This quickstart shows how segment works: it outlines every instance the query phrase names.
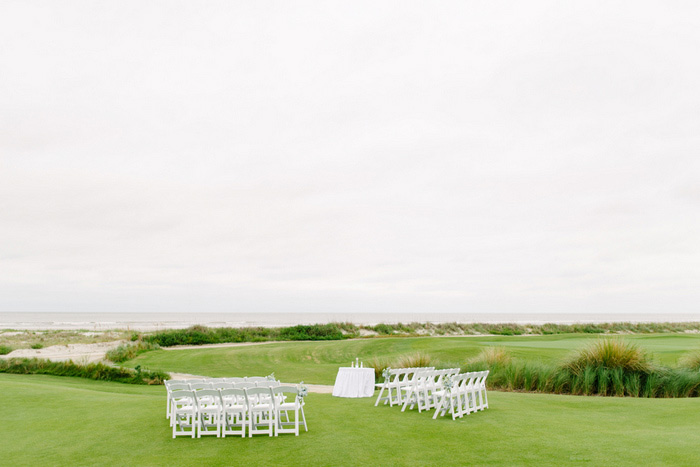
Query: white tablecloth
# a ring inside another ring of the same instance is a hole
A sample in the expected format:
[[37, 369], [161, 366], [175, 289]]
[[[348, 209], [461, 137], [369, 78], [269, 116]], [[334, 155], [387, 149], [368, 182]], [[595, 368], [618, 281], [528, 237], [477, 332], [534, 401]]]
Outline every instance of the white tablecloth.
[[374, 393], [374, 384], [375, 376], [373, 368], [359, 368], [341, 367], [338, 372], [333, 390], [333, 396], [351, 398], [373, 397]]

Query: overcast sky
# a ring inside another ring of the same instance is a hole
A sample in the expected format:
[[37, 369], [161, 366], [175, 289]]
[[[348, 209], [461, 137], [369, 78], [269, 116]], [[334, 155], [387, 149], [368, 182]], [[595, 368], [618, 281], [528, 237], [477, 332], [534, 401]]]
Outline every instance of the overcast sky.
[[700, 7], [697, 2], [375, 1], [329, 2], [1, 1], [0, 6], [0, 311], [131, 311], [563, 313], [700, 313]]

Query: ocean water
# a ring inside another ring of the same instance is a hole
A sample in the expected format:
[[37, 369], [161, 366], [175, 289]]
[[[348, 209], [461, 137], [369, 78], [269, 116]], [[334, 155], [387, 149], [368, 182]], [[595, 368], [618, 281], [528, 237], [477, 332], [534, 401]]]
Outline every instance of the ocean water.
[[531, 324], [557, 323], [562, 324], [608, 322], [677, 322], [700, 321], [700, 312], [695, 314], [588, 314], [544, 313], [540, 314], [496, 313], [357, 313], [351, 314], [305, 313], [63, 313], [0, 312], [0, 329], [37, 330], [85, 330], [96, 331], [114, 329], [128, 329], [144, 331], [167, 329], [184, 328], [197, 324], [213, 327], [239, 327], [262, 326], [270, 327], [335, 322], [351, 322], [357, 324], [374, 325], [379, 323], [418, 322], [442, 323], [447, 322], [470, 323], [508, 323]]

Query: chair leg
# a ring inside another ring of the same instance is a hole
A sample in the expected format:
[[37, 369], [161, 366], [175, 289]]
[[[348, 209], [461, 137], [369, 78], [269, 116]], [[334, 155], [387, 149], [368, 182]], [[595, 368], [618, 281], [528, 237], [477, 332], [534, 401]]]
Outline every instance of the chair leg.
[[302, 405], [300, 408], [300, 409], [302, 417], [304, 427], [306, 432], [308, 432], [307, 422], [306, 421], [304, 412], [303, 407]]
[[[385, 389], [385, 388], [383, 385], [382, 387], [375, 403], [375, 407], [379, 405], [378, 404], [381, 399], [381, 397]], [[389, 389], [389, 393], [390, 395], [390, 391]]]

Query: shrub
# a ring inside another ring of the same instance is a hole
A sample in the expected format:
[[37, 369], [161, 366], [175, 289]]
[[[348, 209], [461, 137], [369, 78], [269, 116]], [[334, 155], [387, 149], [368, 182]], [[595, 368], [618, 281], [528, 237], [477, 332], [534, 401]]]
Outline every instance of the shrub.
[[437, 362], [433, 360], [431, 356], [425, 353], [421, 352], [415, 352], [417, 353], [402, 356], [398, 358], [393, 366], [397, 368], [415, 368], [424, 367], [437, 366]]
[[391, 366], [389, 361], [387, 359], [375, 357], [369, 362], [369, 366], [373, 368], [375, 373], [375, 381], [379, 381], [379, 382], [383, 381], [382, 372], [387, 368]]
[[45, 346], [41, 343], [35, 343], [31, 345], [32, 350], [33, 349], [41, 349]]
[[0, 345], [0, 355], [6, 355], [13, 351], [13, 348], [9, 346], [5, 345]]
[[133, 384], [161, 384], [169, 378], [169, 374], [159, 371], [141, 370], [137, 372], [126, 368], [109, 366], [102, 363], [91, 363], [83, 365], [68, 361], [59, 362], [36, 358], [28, 359], [13, 358], [6, 360], [0, 360], [0, 373], [25, 374], [42, 374], [60, 376], [68, 376]]
[[651, 369], [651, 364], [644, 352], [636, 346], [628, 342], [618, 339], [602, 339], [574, 353], [563, 366], [574, 374], [581, 374], [586, 368], [590, 367], [597, 368], [602, 367], [610, 369], [618, 369], [629, 372], [641, 372], [648, 373]]
[[679, 361], [679, 365], [684, 368], [691, 370], [700, 371], [700, 351], [695, 351], [687, 354], [682, 357]]
[[375, 326], [371, 329], [381, 335], [389, 335], [393, 334], [394, 331], [392, 326], [385, 324], [382, 323]]
[[328, 324], [300, 325], [281, 329], [280, 334], [280, 339], [285, 340], [339, 340], [344, 338], [343, 334], [339, 327], [333, 323]]
[[160, 348], [158, 344], [140, 341], [139, 341], [134, 344], [122, 344], [115, 348], [108, 351], [105, 356], [108, 360], [117, 363], [121, 363], [134, 358], [140, 354], [152, 350], [156, 350]]
[[502, 347], [494, 347], [490, 346], [484, 348], [479, 354], [468, 361], [470, 365], [478, 367], [480, 365], [485, 368], [489, 368], [490, 369], [499, 366], [505, 366], [511, 363], [512, 359], [508, 351]]

